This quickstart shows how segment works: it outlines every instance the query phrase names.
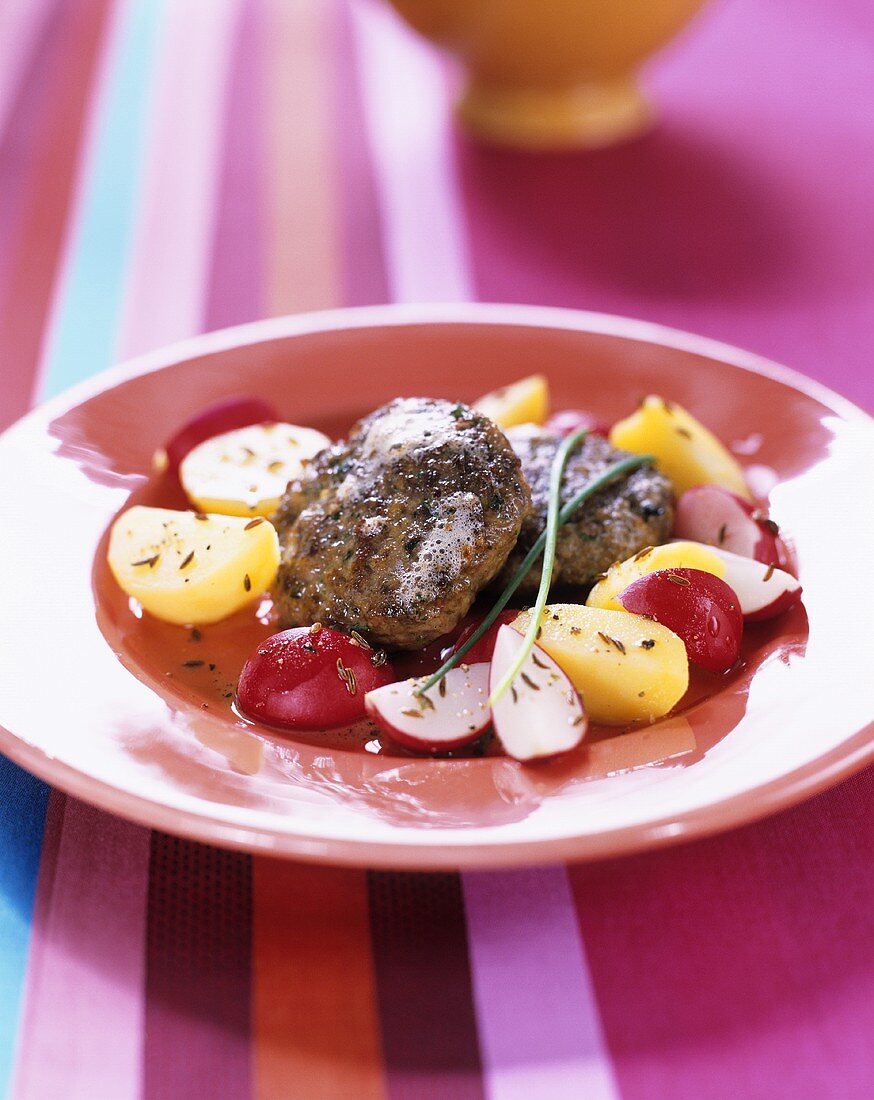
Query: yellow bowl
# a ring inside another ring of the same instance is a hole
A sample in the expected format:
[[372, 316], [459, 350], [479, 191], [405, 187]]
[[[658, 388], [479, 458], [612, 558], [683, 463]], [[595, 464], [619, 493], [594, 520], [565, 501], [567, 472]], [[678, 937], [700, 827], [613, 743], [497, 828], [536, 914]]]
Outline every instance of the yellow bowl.
[[642, 61], [668, 41], [693, 15], [705, 0], [391, 0], [396, 9], [423, 35], [457, 55], [467, 71], [468, 83], [457, 109], [467, 127], [486, 141], [533, 148], [594, 147], [610, 144], [641, 132], [649, 124], [652, 109], [636, 84], [635, 73]]

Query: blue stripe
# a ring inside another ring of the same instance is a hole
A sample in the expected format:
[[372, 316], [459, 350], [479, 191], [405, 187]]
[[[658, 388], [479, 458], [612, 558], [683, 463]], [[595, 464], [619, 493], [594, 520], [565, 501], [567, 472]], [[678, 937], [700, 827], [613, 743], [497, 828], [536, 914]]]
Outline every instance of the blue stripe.
[[[42, 397], [47, 397], [111, 365], [119, 325], [121, 305], [134, 228], [148, 101], [166, 0], [121, 0], [121, 24], [108, 79], [108, 94], [99, 107], [98, 129], [71, 244], [70, 259], [48, 346]], [[49, 787], [0, 756], [0, 1096], [8, 1091], [18, 1026]]]
[[0, 755], [0, 842], [2, 846], [0, 857], [0, 1093], [4, 1095], [11, 1068], [30, 933], [31, 922], [49, 789], [47, 785], [25, 772]]

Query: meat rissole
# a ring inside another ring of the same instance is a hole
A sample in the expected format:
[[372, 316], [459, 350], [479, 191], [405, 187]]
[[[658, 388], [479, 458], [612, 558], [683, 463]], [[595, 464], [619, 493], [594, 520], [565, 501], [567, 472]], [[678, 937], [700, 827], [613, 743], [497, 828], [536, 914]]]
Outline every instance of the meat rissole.
[[[530, 424], [502, 433], [491, 421], [463, 405], [421, 398], [395, 400], [357, 423], [348, 439], [316, 455], [303, 477], [290, 483], [275, 518], [283, 553], [273, 596], [282, 626], [308, 625], [317, 621], [347, 630], [358, 629], [376, 644], [396, 648], [418, 648], [450, 631], [469, 609], [478, 592], [492, 581], [502, 588], [545, 526], [550, 470], [560, 439]], [[581, 507], [575, 517], [560, 529], [553, 584], [587, 587], [611, 564], [668, 538], [674, 518], [671, 484], [655, 470], [646, 467], [609, 485]], [[590, 435], [569, 459], [562, 487], [562, 504], [624, 454], [599, 437]], [[536, 590], [541, 570], [535, 566], [524, 579], [518, 593], [528, 597]]]
[[[589, 499], [559, 531], [552, 585], [589, 586], [616, 561], [622, 561], [649, 545], [659, 545], [669, 537], [673, 524], [673, 493], [669, 479], [651, 467], [644, 467], [616, 480]], [[532, 492], [532, 508], [524, 520], [518, 542], [495, 583], [502, 586], [511, 579], [530, 547], [545, 528], [551, 466], [561, 440], [540, 427], [525, 425], [506, 430], [507, 437], [520, 459], [523, 473]], [[595, 477], [628, 453], [613, 448], [606, 440], [592, 434], [570, 455], [562, 482], [561, 499], [562, 506]], [[535, 593], [540, 579], [540, 566], [530, 569], [518, 591], [523, 596]]]
[[531, 497], [517, 458], [503, 433], [488, 419], [464, 405], [433, 399], [397, 399], [357, 423], [346, 440], [316, 455], [303, 477], [290, 483], [274, 520], [281, 538], [282, 558], [273, 595], [282, 626], [306, 625], [317, 621], [348, 630], [357, 629], [376, 644], [398, 648], [418, 648], [450, 631], [467, 612], [478, 592], [496, 576], [516, 543]]

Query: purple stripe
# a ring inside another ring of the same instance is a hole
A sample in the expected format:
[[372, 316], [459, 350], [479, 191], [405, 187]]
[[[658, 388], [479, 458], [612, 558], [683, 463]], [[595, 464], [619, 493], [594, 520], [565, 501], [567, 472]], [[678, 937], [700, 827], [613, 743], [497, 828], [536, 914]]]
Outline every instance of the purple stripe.
[[468, 873], [462, 875], [475, 1000], [488, 1097], [492, 1100], [530, 1100], [540, 1096], [556, 1100], [614, 1100], [618, 1097], [605, 1045], [564, 866], [508, 872]]
[[41, 61], [40, 37], [55, 14], [56, 0], [6, 0], [0, 7], [0, 140], [8, 119], [15, 114], [17, 94], [29, 81], [27, 74], [33, 63]]
[[213, 263], [204, 328], [209, 330], [256, 319], [263, 315], [265, 185], [260, 174], [264, 159], [262, 123], [268, 116], [262, 99], [261, 40], [265, 0], [246, 0], [240, 24], [225, 103], [224, 155], [222, 164], [217, 226], [213, 244]]
[[451, 874], [370, 873], [368, 879], [374, 961], [388, 1100], [481, 1100], [483, 1093], [476, 1027], [472, 1002], [463, 906], [458, 875]]
[[715, 838], [656, 853], [573, 868], [571, 883], [622, 1096], [628, 1100], [669, 1097], [673, 1100], [861, 1100], [874, 1095], [874, 920], [874, 828], [871, 821], [874, 769], [869, 769], [831, 791], [774, 818]]
[[250, 1049], [251, 917], [251, 859], [155, 832], [152, 838], [148, 910], [146, 1006], [143, 1100], [177, 1100], [181, 1097], [221, 1097], [225, 1100], [248, 1100], [251, 1088]]

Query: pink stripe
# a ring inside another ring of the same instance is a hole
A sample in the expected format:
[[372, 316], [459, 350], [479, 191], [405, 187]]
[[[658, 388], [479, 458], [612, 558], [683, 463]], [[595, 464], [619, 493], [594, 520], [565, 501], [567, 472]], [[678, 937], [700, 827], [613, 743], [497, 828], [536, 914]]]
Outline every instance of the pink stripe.
[[372, 151], [377, 198], [383, 223], [383, 239], [391, 300], [400, 302], [465, 300], [474, 296], [464, 236], [464, 219], [454, 172], [448, 91], [443, 68], [438, 56], [408, 31], [384, 4], [369, 0], [360, 0], [352, 8], [353, 27], [358, 50], [361, 91], [366, 130]]
[[462, 876], [468, 928], [470, 958], [484, 1072], [489, 1100], [528, 1100], [540, 1096], [556, 1100], [616, 1100], [617, 1092], [605, 1048], [585, 955], [576, 922], [564, 866], [514, 872], [467, 873]]
[[874, 838], [870, 809], [874, 795], [874, 770], [870, 769], [836, 789], [773, 819], [714, 839], [643, 856], [572, 869], [571, 882], [621, 1092], [624, 1100], [735, 1100], [858, 1098], [874, 1096], [874, 1009], [870, 992], [874, 986]]
[[75, 253], [76, 233], [85, 203], [87, 183], [90, 175], [90, 166], [95, 159], [101, 120], [110, 91], [117, 57], [122, 44], [125, 27], [125, 7], [122, 0], [108, 0], [109, 8], [101, 45], [96, 62], [92, 90], [86, 110], [82, 129], [81, 150], [73, 184], [66, 229], [41, 346], [40, 360], [34, 377], [32, 405], [44, 399], [53, 335], [56, 330]]
[[874, 283], [874, 126], [870, 125], [874, 89], [874, 34], [869, 0], [833, 4], [809, 0], [800, 6], [750, 1], [708, 5], [676, 49], [661, 55], [649, 73], [663, 122], [639, 140], [589, 154], [532, 154], [460, 143], [461, 172], [472, 240], [472, 260], [478, 293], [487, 300], [578, 307], [640, 317], [744, 346], [804, 371], [865, 404], [874, 404], [872, 287]]
[[341, 258], [343, 270], [343, 305], [352, 306], [386, 302], [388, 298], [380, 219], [376, 200], [374, 174], [367, 146], [360, 92], [361, 75], [348, 5], [343, 5], [338, 14], [334, 80], [336, 88], [337, 126], [335, 130], [336, 157], [340, 165], [340, 193], [342, 224]]
[[126, 358], [195, 333], [201, 330], [217, 200], [223, 110], [231, 44], [240, 14], [239, 0], [188, 0], [183, 4], [170, 4], [164, 24], [143, 183], [142, 204], [138, 217], [119, 345], [119, 358]]
[[13, 1096], [18, 1100], [89, 1100], [102, 1095], [118, 1100], [138, 1096], [142, 1036], [145, 913], [149, 833], [69, 798], [65, 805], [55, 866], [41, 869], [22, 1022], [22, 1037]]
[[2, 136], [22, 81], [44, 27], [54, 0], [5, 0], [0, 6], [0, 138]]

